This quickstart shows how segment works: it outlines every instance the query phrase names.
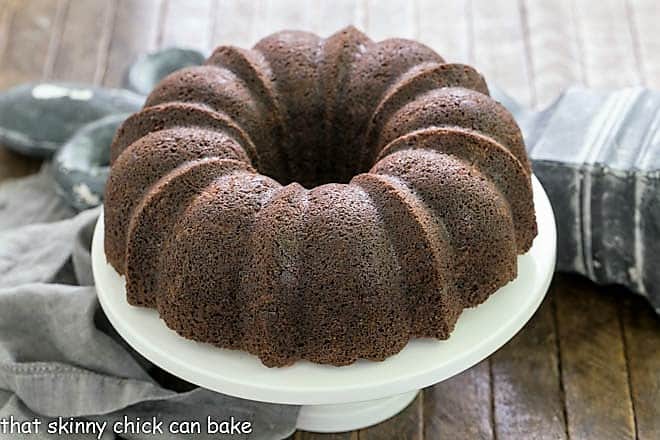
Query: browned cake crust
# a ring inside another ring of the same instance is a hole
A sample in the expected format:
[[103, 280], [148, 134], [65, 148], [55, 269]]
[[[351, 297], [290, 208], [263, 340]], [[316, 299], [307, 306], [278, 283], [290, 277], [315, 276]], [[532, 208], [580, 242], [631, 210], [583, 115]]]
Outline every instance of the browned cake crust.
[[129, 118], [118, 131], [111, 148], [112, 168], [105, 197], [105, 246], [107, 259], [127, 280], [127, 300], [134, 305], [156, 308], [167, 325], [186, 338], [253, 353], [267, 366], [284, 366], [301, 359], [343, 366], [362, 358], [380, 360], [399, 352], [412, 337], [448, 338], [463, 308], [475, 306], [515, 277], [517, 256], [527, 251], [537, 233], [528, 160], [519, 128], [507, 110], [490, 98], [483, 77], [468, 65], [448, 64], [428, 47], [410, 40], [391, 39], [376, 43], [350, 26], [326, 39], [304, 32], [284, 31], [264, 38], [251, 50], [223, 46], [216, 49], [204, 66], [185, 68], [165, 78], [149, 96], [144, 109]]

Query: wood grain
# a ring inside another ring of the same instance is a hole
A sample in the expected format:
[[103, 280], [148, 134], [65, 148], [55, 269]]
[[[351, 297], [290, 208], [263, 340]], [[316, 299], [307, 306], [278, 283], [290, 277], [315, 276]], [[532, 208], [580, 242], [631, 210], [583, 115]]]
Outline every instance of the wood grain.
[[[65, 10], [62, 32], [57, 41], [52, 64], [48, 65], [44, 77], [48, 79], [89, 83], [100, 82], [105, 69], [116, 4], [114, 0], [99, 2], [83, 0], [72, 0], [67, 3]], [[92, 34], [96, 38], [89, 38]]]
[[617, 293], [623, 299], [623, 319], [626, 354], [628, 364], [638, 439], [643, 440], [660, 439], [660, 319], [643, 298], [629, 296], [631, 294], [620, 289]]
[[256, 23], [257, 37], [260, 38], [275, 32], [287, 29], [292, 29], [310, 31], [312, 18], [314, 14], [314, 7], [301, 7], [299, 2], [295, 0], [262, 0], [261, 5], [257, 8], [256, 15]]
[[152, 51], [156, 49], [161, 15], [161, 0], [118, 0], [107, 64], [107, 69], [102, 77], [102, 83], [107, 86], [118, 87], [122, 84], [127, 67], [136, 59], [138, 55]]
[[244, 47], [251, 47], [260, 38], [268, 34], [256, 29], [256, 15], [261, 3], [256, 1], [247, 2], [239, 0], [220, 0], [215, 10], [212, 39], [211, 47], [222, 45], [234, 45]]
[[424, 390], [423, 400], [424, 406], [424, 439], [479, 439], [488, 440], [494, 438], [493, 419], [491, 403], [491, 387], [489, 363], [487, 359], [466, 371], [450, 379]]
[[543, 108], [558, 97], [560, 93], [568, 87], [583, 82], [584, 75], [580, 61], [580, 51], [577, 38], [574, 13], [571, 0], [559, 0], [551, 2], [543, 0], [522, 0], [524, 5], [530, 57], [531, 77], [531, 84], [536, 98], [534, 104], [538, 108]]
[[10, 30], [15, 10], [15, 6], [13, 0], [0, 0], [0, 59], [2, 59], [6, 49], [8, 41], [10, 37]]
[[[490, 83], [497, 84], [525, 104], [544, 106], [570, 84], [583, 82], [593, 86], [618, 87], [643, 83], [660, 89], [660, 33], [657, 29], [660, 12], [656, 0], [559, 0], [553, 3], [542, 0], [448, 0], [440, 6], [433, 0], [325, 0], [303, 7], [297, 1], [185, 0], [0, 0], [0, 89], [43, 78], [98, 82], [118, 86], [128, 65], [140, 54], [163, 46], [182, 45], [207, 50], [220, 43], [249, 46], [268, 33], [285, 28], [309, 29], [326, 36], [351, 22], [377, 39], [393, 36], [418, 38], [441, 53], [449, 61], [475, 63]], [[393, 419], [359, 432], [328, 435], [297, 432], [294, 438], [301, 440], [426, 439], [452, 438], [485, 439], [549, 438], [558, 439], [660, 439], [660, 320], [644, 301], [618, 289], [603, 289], [575, 276], [557, 275], [549, 298], [523, 331], [488, 360], [447, 381], [427, 389], [409, 408]], [[35, 172], [41, 164], [0, 147], [0, 180]]]
[[518, 3], [507, 0], [472, 0], [472, 13], [474, 40], [474, 64], [485, 76], [490, 84], [496, 84], [524, 105], [532, 105], [535, 99], [531, 85], [532, 81], [528, 56], [525, 44], [525, 36], [523, 24], [524, 18]]
[[419, 9], [418, 18], [419, 24], [418, 37], [420, 41], [428, 45], [438, 52], [448, 62], [452, 62], [468, 64], [471, 62], [472, 52], [471, 13], [469, 2], [458, 0], [450, 0], [442, 2], [442, 7], [438, 7], [437, 0], [418, 0]]
[[359, 440], [358, 431], [351, 432], [332, 434], [320, 434], [300, 431], [295, 434], [294, 439], [297, 440]]
[[42, 76], [48, 59], [52, 40], [56, 38], [59, 29], [55, 29], [56, 23], [61, 22], [57, 19], [62, 15], [65, 1], [39, 0], [32, 0], [28, 2], [16, 1], [9, 3], [7, 11], [7, 33], [8, 37], [0, 61], [0, 89], [5, 89], [22, 82], [39, 80]]
[[314, 12], [311, 17], [310, 28], [314, 30], [321, 36], [328, 36], [347, 26], [352, 24], [364, 31], [364, 4], [361, 2], [356, 2], [352, 0], [323, 0], [315, 2]]
[[423, 393], [420, 393], [412, 403], [397, 416], [370, 428], [359, 431], [359, 440], [422, 440], [424, 437], [424, 414]]
[[376, 41], [394, 37], [416, 39], [418, 36], [418, 16], [417, 3], [409, 0], [366, 0], [366, 21], [364, 25], [365, 32]]
[[[3, 3], [0, 12], [2, 30], [0, 34], [0, 89], [5, 89], [26, 81], [38, 81], [42, 76], [47, 62], [52, 48], [54, 35], [60, 33], [61, 19], [65, 3], [61, 1], [57, 2], [43, 0], [31, 1], [26, 4], [13, 1]], [[24, 157], [7, 149], [0, 145], [0, 180], [23, 176], [37, 171], [40, 165], [40, 161]]]
[[41, 165], [41, 161], [36, 159], [32, 159], [9, 150], [0, 145], [0, 182], [6, 179], [25, 176], [33, 173], [37, 171]]
[[637, 60], [635, 56], [632, 32], [627, 16], [626, 0], [603, 0], [598, 2], [597, 6], [591, 2], [579, 1], [574, 1], [575, 17], [578, 43], [581, 47], [581, 60], [585, 74], [585, 82], [592, 87], [601, 87], [614, 88], [641, 83]]
[[648, 86], [656, 89], [660, 89], [660, 49], [660, 32], [657, 25], [660, 21], [660, 11], [657, 0], [628, 0], [626, 3], [626, 9], [630, 27], [632, 43], [635, 51], [635, 57], [639, 63], [641, 80]]
[[552, 290], [555, 295], [560, 351], [561, 371], [564, 389], [567, 414], [568, 433], [571, 439], [625, 440], [635, 438], [635, 426], [622, 332], [619, 314], [619, 306], [614, 296], [581, 278], [557, 276]]
[[550, 297], [548, 297], [527, 326], [513, 339], [491, 357], [491, 363], [495, 416], [496, 437], [500, 440], [525, 438], [532, 432], [536, 433], [534, 437], [538, 439], [566, 439], [566, 428], [563, 404], [560, 386], [556, 331]]
[[206, 53], [210, 50], [212, 38], [214, 5], [212, 0], [168, 0], [164, 5], [161, 30], [158, 45], [162, 47], [178, 46], [196, 49]]

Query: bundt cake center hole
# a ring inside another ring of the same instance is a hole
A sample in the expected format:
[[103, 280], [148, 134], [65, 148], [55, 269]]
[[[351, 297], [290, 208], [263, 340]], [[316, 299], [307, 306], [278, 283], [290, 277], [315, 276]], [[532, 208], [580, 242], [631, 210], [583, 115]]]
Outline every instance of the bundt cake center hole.
[[279, 169], [270, 163], [261, 163], [258, 171], [274, 179], [283, 185], [297, 183], [308, 189], [327, 184], [347, 184], [357, 175], [368, 171], [370, 166], [360, 166], [359, 161], [349, 157], [350, 155], [325, 146], [302, 146], [298, 148], [291, 148], [290, 151], [304, 152], [309, 154], [292, 154], [283, 160], [283, 165]]

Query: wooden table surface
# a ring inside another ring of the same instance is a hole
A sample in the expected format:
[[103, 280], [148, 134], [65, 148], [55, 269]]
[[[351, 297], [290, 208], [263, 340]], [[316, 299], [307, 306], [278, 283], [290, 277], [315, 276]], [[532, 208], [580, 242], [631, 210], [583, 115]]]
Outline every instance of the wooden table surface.
[[[0, 0], [0, 90], [22, 82], [48, 79], [79, 81], [119, 87], [127, 65], [140, 53], [176, 44], [208, 51], [220, 43], [248, 46], [270, 32], [285, 28], [310, 29], [324, 36], [351, 22], [376, 39], [392, 36], [416, 38], [430, 45], [450, 61], [473, 63], [485, 76], [525, 104], [542, 108], [565, 87], [576, 82], [602, 88], [641, 84], [660, 89], [660, 5], [657, 0], [519, 0], [434, 1], [430, 0], [326, 1], [322, 2], [210, 0]], [[545, 302], [524, 330], [493, 356], [460, 375], [423, 391], [414, 403], [400, 415], [380, 425], [357, 432], [326, 436], [297, 432], [295, 439], [617, 439], [660, 439], [660, 321], [645, 301], [617, 287], [603, 288], [577, 276], [557, 274]], [[0, 179], [27, 174], [39, 168], [39, 161], [27, 160], [0, 147]]]

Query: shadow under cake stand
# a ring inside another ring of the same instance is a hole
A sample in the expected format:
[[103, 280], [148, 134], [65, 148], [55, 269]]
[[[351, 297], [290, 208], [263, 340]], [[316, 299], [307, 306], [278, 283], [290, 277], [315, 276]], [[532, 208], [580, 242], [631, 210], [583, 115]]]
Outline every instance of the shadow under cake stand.
[[556, 231], [553, 213], [547, 197], [539, 181], [533, 176], [534, 200], [539, 231], [530, 250], [518, 258], [518, 277], [500, 289], [481, 305], [463, 312], [450, 338], [444, 341], [425, 339], [412, 340], [400, 353], [380, 362], [362, 360], [348, 366], [336, 367], [301, 361], [285, 368], [266, 368], [256, 357], [241, 351], [227, 350], [184, 339], [168, 328], [154, 310], [130, 306], [125, 300], [125, 280], [107, 263], [104, 252], [103, 213], [99, 218], [94, 234], [92, 249], [93, 272], [101, 306], [120, 335], [138, 352], [156, 365], [185, 380], [210, 390], [241, 398], [274, 403], [302, 405], [297, 424], [298, 429], [316, 432], [339, 432], [363, 428], [383, 421], [397, 414], [412, 402], [420, 389], [445, 380], [471, 367], [491, 354], [512, 338], [532, 316], [542, 301], [550, 283], [554, 269], [556, 249]]

